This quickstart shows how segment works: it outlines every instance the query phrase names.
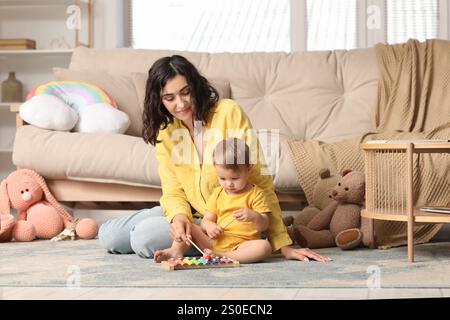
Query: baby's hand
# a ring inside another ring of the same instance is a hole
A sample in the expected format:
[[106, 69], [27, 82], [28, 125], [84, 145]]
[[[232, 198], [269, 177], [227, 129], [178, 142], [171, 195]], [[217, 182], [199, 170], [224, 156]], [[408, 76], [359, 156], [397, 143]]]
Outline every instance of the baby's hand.
[[233, 215], [235, 219], [241, 222], [247, 222], [254, 221], [257, 217], [258, 213], [250, 209], [241, 209], [234, 211]]
[[213, 222], [209, 222], [205, 227], [205, 230], [208, 236], [212, 239], [216, 239], [223, 235], [223, 230], [220, 226]]

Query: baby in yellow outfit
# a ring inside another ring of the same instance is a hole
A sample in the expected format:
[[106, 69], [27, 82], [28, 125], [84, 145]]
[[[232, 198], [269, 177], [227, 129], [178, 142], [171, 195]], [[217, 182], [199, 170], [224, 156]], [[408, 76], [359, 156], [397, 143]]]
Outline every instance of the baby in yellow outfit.
[[[260, 261], [271, 254], [271, 244], [266, 240], [261, 239], [261, 232], [266, 231], [269, 223], [270, 208], [266, 202], [263, 190], [257, 186], [249, 183], [251, 165], [249, 148], [243, 141], [233, 137], [219, 142], [214, 151], [214, 162], [220, 186], [216, 188], [208, 200], [206, 206], [206, 212], [201, 223], [202, 230], [212, 239], [212, 253], [226, 256], [238, 260], [243, 263]], [[207, 253], [211, 251], [206, 249]]]
[[[216, 188], [208, 200], [206, 208], [208, 212], [205, 216], [203, 225], [205, 232], [210, 233], [211, 238], [215, 238], [213, 245], [213, 251], [222, 252], [226, 252], [235, 250], [245, 241], [261, 239], [261, 232], [255, 226], [251, 218], [257, 214], [266, 214], [271, 211], [265, 202], [263, 190], [256, 186], [250, 186], [248, 191], [242, 191], [239, 193], [228, 193], [225, 188], [221, 186]], [[217, 238], [215, 233], [216, 227], [215, 225], [223, 227], [223, 235]], [[214, 226], [205, 220], [215, 222]], [[249, 213], [250, 210], [257, 213]], [[243, 217], [247, 214], [247, 219]]]

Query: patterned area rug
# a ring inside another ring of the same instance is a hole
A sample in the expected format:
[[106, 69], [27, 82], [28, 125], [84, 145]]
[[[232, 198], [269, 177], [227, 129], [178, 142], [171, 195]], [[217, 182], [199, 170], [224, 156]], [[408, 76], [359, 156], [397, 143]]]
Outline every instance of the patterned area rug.
[[408, 264], [406, 247], [381, 250], [360, 249], [352, 251], [342, 251], [336, 248], [317, 250], [320, 254], [329, 256], [335, 260], [329, 263], [287, 261], [278, 255], [258, 264], [246, 265], [237, 268], [165, 271], [156, 263], [151, 260], [140, 258], [136, 255], [114, 255], [106, 253], [99, 245], [98, 240], [78, 240], [54, 243], [49, 241], [36, 241], [29, 243], [0, 243], [0, 286], [35, 286], [58, 287], [66, 286], [97, 287], [241, 287], [256, 288], [260, 287], [299, 288], [365, 288], [379, 285], [385, 288], [450, 288], [450, 242], [432, 243], [415, 246], [416, 263]]

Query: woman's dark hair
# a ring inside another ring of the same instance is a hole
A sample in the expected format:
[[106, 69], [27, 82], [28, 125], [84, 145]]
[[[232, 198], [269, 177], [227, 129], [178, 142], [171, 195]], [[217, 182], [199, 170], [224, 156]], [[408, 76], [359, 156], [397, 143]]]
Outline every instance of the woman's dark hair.
[[173, 79], [177, 75], [181, 75], [185, 77], [190, 89], [191, 94], [195, 108], [193, 116], [195, 120], [201, 121], [205, 124], [211, 110], [219, 99], [219, 95], [216, 89], [212, 87], [206, 78], [201, 75], [194, 65], [185, 58], [178, 55], [161, 58], [155, 62], [149, 70], [146, 87], [143, 116], [143, 128], [142, 133], [144, 141], [153, 145], [159, 142], [157, 138], [159, 131], [166, 128], [173, 120], [173, 116], [168, 111], [162, 103], [161, 92], [169, 80]]

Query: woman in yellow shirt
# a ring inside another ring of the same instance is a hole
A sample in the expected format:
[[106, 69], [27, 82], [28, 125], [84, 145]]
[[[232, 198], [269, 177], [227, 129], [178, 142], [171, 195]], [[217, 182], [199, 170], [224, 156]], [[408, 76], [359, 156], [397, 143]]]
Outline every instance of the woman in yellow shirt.
[[[191, 238], [190, 222], [195, 221], [199, 223], [206, 210], [206, 201], [213, 191], [219, 184], [212, 160], [212, 151], [218, 141], [230, 137], [242, 138], [248, 145], [252, 146], [252, 128], [249, 120], [239, 105], [228, 99], [219, 99], [217, 92], [189, 61], [181, 56], [174, 55], [157, 60], [150, 69], [146, 89], [143, 118], [144, 125], [143, 137], [146, 142], [156, 146], [156, 155], [158, 162], [162, 188], [161, 207], [143, 210], [131, 215], [108, 221], [100, 227], [99, 238], [102, 246], [112, 253], [136, 253], [142, 257], [151, 258], [157, 250], [170, 247], [172, 240], [189, 243], [188, 238]], [[321, 256], [307, 248], [296, 249], [291, 247], [292, 242], [282, 221], [279, 203], [275, 193], [271, 175], [261, 175], [262, 161], [258, 161], [252, 168], [249, 181], [263, 190], [271, 210], [267, 232], [269, 241], [274, 252], [279, 250], [288, 259], [328, 261], [329, 259]]]

